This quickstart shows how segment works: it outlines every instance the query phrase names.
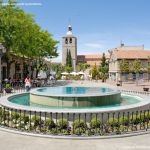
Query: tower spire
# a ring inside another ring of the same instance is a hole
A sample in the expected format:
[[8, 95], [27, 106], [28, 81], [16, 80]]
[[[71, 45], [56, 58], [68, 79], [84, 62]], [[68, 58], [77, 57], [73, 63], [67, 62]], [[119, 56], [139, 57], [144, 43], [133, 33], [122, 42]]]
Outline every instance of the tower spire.
[[71, 31], [72, 33], [72, 26], [70, 24], [68, 27], [68, 31]]
[[72, 26], [70, 25], [68, 25], [68, 28], [67, 35], [72, 35]]

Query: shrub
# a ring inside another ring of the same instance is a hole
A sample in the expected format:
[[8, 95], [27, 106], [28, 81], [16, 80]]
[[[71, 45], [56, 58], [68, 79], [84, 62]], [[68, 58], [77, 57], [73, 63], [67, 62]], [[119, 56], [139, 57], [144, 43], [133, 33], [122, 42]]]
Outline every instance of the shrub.
[[56, 128], [52, 128], [52, 130], [50, 132], [51, 134], [56, 135], [58, 134], [58, 130]]
[[118, 123], [118, 119], [114, 118], [109, 118], [107, 122], [111, 127], [118, 127], [120, 123], [120, 119]]
[[40, 117], [38, 116], [35, 117], [34, 115], [31, 120], [34, 124], [34, 126], [36, 126], [40, 125]]
[[11, 115], [12, 120], [16, 119], [15, 120], [17, 121], [20, 117], [20, 114], [17, 112], [12, 112]]
[[56, 126], [56, 125], [52, 119], [46, 119], [46, 125], [48, 128], [49, 129], [55, 128]]
[[93, 128], [100, 128], [101, 122], [101, 120], [96, 118], [93, 118], [90, 123], [90, 127]]
[[0, 108], [0, 117], [2, 117], [4, 111], [3, 108]]
[[60, 119], [58, 120], [58, 124], [60, 128], [61, 129], [67, 129], [68, 127], [68, 120], [66, 119]]
[[82, 129], [87, 128], [87, 124], [82, 120], [75, 120], [73, 124], [74, 129], [80, 128], [84, 128]]
[[74, 132], [76, 135], [81, 135], [86, 133], [86, 129], [84, 128], [76, 128]]
[[95, 134], [95, 131], [93, 130], [87, 129], [85, 132], [86, 135], [90, 136]]
[[7, 85], [6, 83], [4, 87], [7, 89], [12, 89], [12, 87], [10, 83], [7, 83]]
[[131, 123], [136, 125], [140, 123], [141, 119], [140, 120], [140, 115], [132, 115], [134, 116], [131, 115], [130, 117]]
[[[141, 121], [146, 122], [150, 120], [150, 113], [146, 112], [145, 113], [141, 113]], [[140, 119], [140, 115], [139, 113], [139, 117]]]
[[120, 124], [126, 126], [128, 126], [130, 122], [130, 119], [127, 117], [121, 117], [120, 120]]
[[21, 121], [23, 121], [25, 125], [29, 122], [29, 116], [27, 115], [21, 115]]

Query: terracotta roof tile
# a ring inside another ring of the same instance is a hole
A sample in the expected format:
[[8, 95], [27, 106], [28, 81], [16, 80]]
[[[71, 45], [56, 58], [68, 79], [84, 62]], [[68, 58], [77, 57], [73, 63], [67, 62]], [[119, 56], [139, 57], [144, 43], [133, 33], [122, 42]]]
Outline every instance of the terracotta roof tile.
[[[92, 59], [102, 58], [102, 54], [88, 54], [84, 55], [79, 55], [76, 57], [84, 57], [86, 59], [94, 58]], [[109, 54], [104, 55], [107, 57], [105, 58], [109, 58], [110, 57]]]
[[147, 59], [148, 57], [149, 55], [150, 57], [150, 50], [117, 50], [119, 51], [115, 50], [114, 53], [118, 60], [119, 59]]
[[87, 61], [86, 63], [92, 66], [96, 64], [98, 67], [100, 65], [100, 61]]

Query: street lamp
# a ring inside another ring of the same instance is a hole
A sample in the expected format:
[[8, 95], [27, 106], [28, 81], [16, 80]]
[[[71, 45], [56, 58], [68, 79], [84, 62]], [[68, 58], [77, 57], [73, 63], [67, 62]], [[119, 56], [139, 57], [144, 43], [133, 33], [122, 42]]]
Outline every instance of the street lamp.
[[6, 50], [4, 46], [0, 43], [0, 93], [2, 90], [2, 70], [1, 59], [4, 53], [6, 53]]

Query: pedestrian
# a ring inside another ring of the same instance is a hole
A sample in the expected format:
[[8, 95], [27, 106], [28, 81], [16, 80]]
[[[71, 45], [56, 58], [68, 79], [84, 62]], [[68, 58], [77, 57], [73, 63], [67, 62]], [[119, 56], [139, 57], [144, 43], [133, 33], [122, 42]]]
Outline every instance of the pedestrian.
[[31, 80], [29, 76], [27, 76], [25, 80], [25, 88], [27, 92], [29, 92], [31, 88]]

